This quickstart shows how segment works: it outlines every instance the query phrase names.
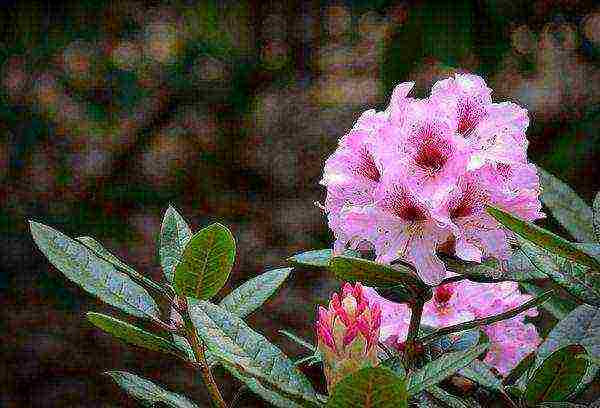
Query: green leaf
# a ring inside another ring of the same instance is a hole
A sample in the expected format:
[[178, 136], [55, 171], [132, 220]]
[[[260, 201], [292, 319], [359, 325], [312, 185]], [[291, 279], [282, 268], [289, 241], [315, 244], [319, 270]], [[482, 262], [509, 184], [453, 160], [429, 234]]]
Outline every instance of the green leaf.
[[280, 333], [286, 336], [291, 339], [291, 340], [304, 347], [311, 351], [316, 352], [317, 348], [313, 345], [307, 341], [286, 330], [279, 330], [279, 334]]
[[235, 255], [235, 241], [229, 229], [221, 224], [215, 223], [194, 234], [184, 249], [181, 261], [177, 265], [175, 269], [174, 282], [175, 289], [178, 294], [184, 296], [189, 296], [199, 299], [208, 299], [215, 295], [223, 286], [227, 280], [233, 266]]
[[432, 386], [427, 389], [427, 392], [431, 394], [436, 400], [440, 401], [446, 405], [451, 408], [471, 408], [467, 403], [463, 401], [459, 398], [450, 394], [441, 388], [437, 386]]
[[98, 257], [83, 244], [50, 227], [30, 220], [30, 227], [32, 235], [39, 249], [44, 253], [51, 263], [71, 280], [79, 285], [85, 290], [109, 304], [135, 316], [156, 319], [160, 316], [158, 306], [154, 300], [144, 288], [132, 281], [130, 277], [119, 271], [110, 263]]
[[600, 263], [594, 258], [578, 248], [576, 245], [530, 222], [522, 220], [498, 208], [488, 206], [487, 210], [490, 215], [507, 228], [511, 230], [520, 236], [557, 255], [600, 271]]
[[587, 242], [594, 241], [594, 231], [590, 221], [593, 217], [592, 209], [566, 184], [554, 176], [538, 166], [538, 173], [540, 177], [542, 192], [540, 197], [545, 206], [549, 209], [556, 220], [577, 240], [583, 242]]
[[176, 211], [174, 207], [169, 206], [163, 218], [160, 236], [159, 256], [161, 265], [166, 278], [169, 282], [173, 282], [175, 268], [181, 259], [184, 250], [192, 235], [191, 229], [181, 215]]
[[406, 388], [406, 383], [404, 378], [399, 377], [386, 367], [366, 367], [344, 378], [335, 386], [325, 407], [332, 408], [405, 408], [408, 406]]
[[[577, 303], [574, 302], [568, 299], [562, 299], [555, 296], [544, 303], [543, 302], [542, 307], [552, 314], [557, 320], [563, 319], [569, 313], [577, 307]], [[520, 285], [522, 289], [531, 294], [535, 296], [538, 296], [545, 292], [545, 289], [531, 283], [525, 282], [521, 282]]]
[[253, 330], [240, 318], [220, 307], [211, 303], [188, 298], [188, 309], [193, 323], [197, 330], [199, 336], [211, 352], [221, 360], [244, 370], [244, 374], [263, 379], [287, 394], [296, 395], [310, 401], [316, 402], [316, 394], [309, 381], [279, 349], [260, 334]]
[[589, 407], [590, 406], [573, 403], [567, 402], [546, 402], [539, 405], [537, 406], [540, 408], [591, 408]]
[[[433, 341], [429, 344], [435, 352], [444, 353], [467, 350], [476, 345], [480, 342], [480, 335], [482, 332], [477, 328], [473, 329], [467, 330], [461, 332], [449, 334], [441, 337]], [[435, 332], [435, 328], [428, 333], [424, 333], [423, 335], [430, 334]]]
[[532, 374], [527, 384], [523, 399], [527, 406], [534, 407], [539, 403], [551, 401], [560, 401], [566, 399], [574, 393], [586, 373], [589, 362], [584, 359], [578, 358], [578, 356], [586, 353], [584, 347], [574, 344], [561, 348], [550, 354]]
[[470, 364], [458, 371], [459, 374], [483, 386], [499, 392], [503, 392], [502, 381], [494, 375], [490, 368], [490, 366], [481, 360], [475, 359]]
[[294, 268], [282, 268], [269, 271], [249, 280], [234, 290], [228, 295], [222, 299], [219, 305], [226, 310], [241, 318], [244, 318], [257, 309], [272, 295], [287, 278]]
[[278, 408], [301, 408], [303, 406], [279, 394], [268, 386], [263, 385], [258, 379], [245, 375], [238, 370], [231, 364], [224, 363], [223, 366], [236, 378], [243, 383], [252, 391], [266, 401]]
[[99, 313], [89, 312], [85, 315], [89, 321], [97, 327], [106, 332], [130, 344], [151, 350], [162, 352], [185, 358], [184, 352], [167, 339], [145, 331], [140, 328], [129, 323], [110, 316]]
[[533, 265], [530, 260], [526, 257], [521, 248], [517, 246], [513, 250], [511, 258], [506, 261], [500, 261], [493, 259], [486, 260], [481, 263], [469, 262], [446, 256], [442, 256], [447, 268], [453, 272], [466, 276], [469, 280], [477, 282], [490, 283], [505, 281], [517, 281], [519, 282], [537, 280], [546, 278], [546, 275]]
[[503, 380], [502, 382], [505, 386], [516, 383], [519, 379], [525, 375], [535, 361], [536, 355], [535, 350], [523, 358], [519, 362]]
[[374, 286], [380, 288], [393, 288], [396, 294], [403, 293], [407, 300], [420, 299], [425, 302], [433, 297], [432, 290], [415, 274], [414, 270], [407, 266], [399, 265], [390, 266], [363, 259], [340, 256], [332, 259], [329, 267], [338, 279], [353, 282], [360, 282], [367, 286]]
[[[587, 267], [560, 257], [549, 252], [530, 243], [523, 241], [522, 248], [533, 264], [543, 271], [554, 281], [566, 289], [570, 294], [584, 302], [596, 306], [600, 306], [600, 270], [591, 270]], [[590, 249], [579, 247], [589, 253]], [[595, 251], [597, 248], [590, 248]]]
[[[558, 322], [550, 332], [538, 349], [535, 364], [535, 368], [539, 367], [548, 356], [555, 351], [567, 345], [576, 344], [582, 345], [587, 351], [592, 358], [600, 358], [600, 309], [587, 305], [581, 305], [570, 313], [562, 320]], [[588, 384], [594, 377], [600, 368], [593, 364], [588, 370], [587, 374], [582, 382], [582, 386]]]
[[[332, 249], [323, 249], [321, 250], [313, 250], [300, 253], [292, 256], [286, 260], [294, 265], [322, 268], [328, 267], [333, 253]], [[343, 254], [349, 257], [353, 257], [360, 258], [360, 254], [358, 252], [350, 250], [345, 250]]]
[[424, 390], [442, 381], [468, 365], [480, 355], [487, 350], [489, 344], [481, 344], [466, 351], [449, 353], [443, 355], [424, 366], [424, 367], [409, 374], [408, 381], [407, 391], [409, 395], [415, 395]]
[[141, 403], [144, 407], [154, 407], [160, 403], [164, 404], [168, 407], [175, 408], [197, 408], [198, 406], [186, 397], [164, 389], [163, 388], [148, 380], [128, 372], [118, 371], [110, 371], [104, 373], [109, 376], [126, 392]]
[[600, 192], [598, 192], [595, 197], [593, 204], [593, 225], [595, 236], [595, 241], [599, 243], [600, 243]]

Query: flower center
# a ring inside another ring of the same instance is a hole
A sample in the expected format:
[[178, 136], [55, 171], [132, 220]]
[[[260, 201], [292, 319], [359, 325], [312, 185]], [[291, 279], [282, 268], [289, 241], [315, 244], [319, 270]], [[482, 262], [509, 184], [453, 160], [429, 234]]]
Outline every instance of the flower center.
[[484, 203], [486, 203], [488, 198], [486, 193], [482, 191], [473, 183], [469, 183], [463, 187], [462, 194], [449, 205], [450, 215], [451, 219], [456, 219], [471, 216], [481, 209]]
[[425, 207], [419, 203], [412, 197], [409, 194], [406, 190], [398, 186], [395, 186], [385, 199], [384, 204], [385, 208], [394, 215], [405, 221], [412, 222], [416, 222], [425, 221], [427, 218], [427, 211]]
[[458, 125], [458, 133], [465, 137], [469, 136], [471, 132], [477, 125], [485, 115], [485, 111], [482, 107], [478, 107], [478, 104], [468, 101], [459, 104], [458, 109], [459, 120]]
[[415, 158], [416, 164], [424, 168], [434, 172], [439, 172], [447, 162], [448, 158], [447, 152], [444, 152], [440, 147], [435, 145], [432, 143], [425, 143], [419, 150]]
[[439, 286], [435, 289], [434, 296], [434, 300], [439, 304], [444, 304], [448, 302], [451, 298], [454, 292], [454, 288], [451, 284], [447, 284], [445, 285]]

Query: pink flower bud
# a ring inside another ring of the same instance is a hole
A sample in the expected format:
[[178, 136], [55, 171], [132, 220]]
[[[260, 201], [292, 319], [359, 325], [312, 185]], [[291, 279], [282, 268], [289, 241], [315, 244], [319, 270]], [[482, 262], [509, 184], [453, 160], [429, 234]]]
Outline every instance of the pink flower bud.
[[316, 325], [317, 342], [318, 348], [322, 355], [329, 389], [346, 376], [366, 366], [374, 366], [378, 364], [377, 347], [381, 323], [381, 308], [377, 305], [370, 307], [360, 283], [353, 285], [345, 283], [342, 289], [341, 296], [335, 293], [331, 296], [328, 309], [321, 306], [317, 309], [318, 319]]

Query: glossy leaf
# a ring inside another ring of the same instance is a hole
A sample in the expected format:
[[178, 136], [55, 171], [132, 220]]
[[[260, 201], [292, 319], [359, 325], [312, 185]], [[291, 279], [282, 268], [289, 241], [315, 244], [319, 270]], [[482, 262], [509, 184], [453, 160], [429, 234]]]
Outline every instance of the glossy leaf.
[[97, 327], [119, 339], [133, 345], [155, 351], [163, 352], [184, 358], [184, 352], [167, 339], [146, 331], [129, 323], [110, 316], [99, 313], [89, 312], [85, 315], [89, 321]]
[[502, 381], [503, 385], [507, 385], [515, 383], [526, 374], [535, 361], [536, 355], [535, 350], [527, 355], [522, 359], [519, 362]]
[[598, 192], [595, 197], [593, 204], [593, 225], [595, 236], [595, 241], [599, 243], [600, 243], [600, 192]]
[[302, 405], [299, 404], [290, 399], [286, 398], [275, 391], [264, 385], [257, 379], [243, 374], [232, 365], [226, 363], [222, 365], [236, 378], [243, 383], [253, 392], [274, 406], [280, 408], [302, 408]]
[[432, 395], [434, 399], [440, 401], [446, 406], [453, 408], [473, 408], [458, 397], [452, 395], [444, 390], [440, 387], [436, 386], [432, 386], [427, 389], [428, 393]]
[[[538, 347], [535, 365], [536, 368], [553, 352], [564, 346], [572, 344], [578, 344], [583, 346], [591, 357], [596, 359], [600, 358], [600, 309], [587, 305], [581, 305], [570, 313], [562, 320], [558, 322], [550, 332], [543, 343]], [[599, 370], [599, 366], [591, 365], [582, 383], [583, 385], [588, 384]]]
[[109, 304], [135, 316], [142, 317], [159, 318], [159, 310], [155, 301], [144, 288], [132, 281], [130, 277], [119, 271], [110, 263], [100, 258], [83, 244], [50, 227], [30, 220], [30, 227], [32, 235], [37, 245], [53, 265], [58, 269], [68, 278], [79, 285], [85, 290]]
[[458, 371], [459, 374], [485, 387], [501, 392], [503, 392], [502, 381], [492, 373], [489, 365], [481, 360], [475, 359], [470, 364]]
[[432, 298], [432, 290], [407, 266], [399, 265], [391, 266], [378, 263], [368, 260], [341, 256], [332, 258], [329, 267], [334, 273], [338, 279], [351, 282], [360, 282], [367, 286], [372, 286], [380, 288], [392, 288], [399, 293], [404, 292], [407, 301], [413, 299], [419, 299], [426, 301]]
[[[544, 303], [543, 302], [542, 307], [552, 314], [558, 321], [562, 319], [579, 305], [570, 299], [564, 299], [554, 296]], [[535, 296], [538, 296], [545, 292], [546, 290], [534, 284], [526, 282], [521, 282], [520, 285], [524, 291]]]
[[556, 220], [577, 240], [583, 242], [587, 242], [594, 241], [594, 231], [591, 221], [593, 217], [592, 209], [566, 184], [548, 172], [538, 167], [538, 171], [542, 188], [540, 197], [544, 205], [549, 209]]
[[296, 395], [310, 401], [316, 402], [316, 394], [309, 381], [279, 349], [260, 334], [253, 330], [240, 318], [220, 307], [211, 303], [188, 298], [188, 309], [199, 336], [208, 348], [215, 356], [229, 364], [243, 368], [245, 374], [265, 380], [287, 394]]
[[405, 408], [408, 406], [405, 379], [398, 376], [386, 367], [366, 367], [342, 379], [335, 387], [332, 392], [326, 405], [327, 408]]
[[176, 211], [174, 207], [169, 206], [163, 218], [160, 234], [160, 239], [159, 254], [161, 266], [167, 280], [172, 283], [174, 275], [175, 268], [181, 259], [184, 250], [192, 235], [191, 229], [181, 215]]
[[[322, 268], [328, 267], [334, 252], [330, 249], [322, 249], [320, 250], [313, 250], [300, 253], [288, 258], [288, 262], [298, 266], [304, 266]], [[350, 250], [344, 250], [344, 256], [360, 258], [360, 254], [358, 252]]]
[[283, 282], [287, 279], [293, 268], [282, 268], [269, 271], [247, 281], [238, 287], [220, 301], [219, 305], [226, 310], [241, 318], [244, 318], [257, 309], [266, 302], [268, 298], [272, 296]]
[[193, 297], [199, 299], [208, 299], [214, 296], [223, 286], [227, 280], [233, 266], [235, 255], [235, 241], [229, 229], [221, 224], [215, 223], [194, 234], [184, 249], [181, 261], [175, 266], [174, 284], [176, 292], [180, 295]]
[[158, 404], [163, 404], [168, 407], [173, 408], [197, 408], [198, 406], [186, 397], [164, 389], [151, 381], [130, 373], [121, 371], [110, 371], [104, 373], [109, 376], [127, 393], [141, 403], [144, 407], [154, 407]]
[[466, 351], [449, 353], [443, 355], [424, 366], [424, 367], [413, 372], [408, 375], [408, 381], [407, 390], [410, 395], [415, 395], [424, 390], [442, 381], [468, 365], [480, 355], [487, 350], [489, 344], [481, 344]]
[[[563, 258], [553, 254], [530, 243], [523, 242], [522, 247], [525, 253], [534, 265], [545, 272], [547, 276], [567, 290], [570, 294], [584, 302], [596, 306], [600, 306], [600, 271], [594, 270]], [[585, 249], [586, 253], [590, 253], [589, 249]]]
[[527, 406], [534, 407], [538, 404], [543, 402], [564, 400], [574, 393], [586, 373], [589, 363], [584, 359], [578, 358], [579, 355], [585, 355], [586, 351], [581, 345], [569, 345], [555, 351], [547, 357], [537, 369], [532, 374], [528, 382], [523, 396], [523, 400]]
[[588, 266], [594, 269], [600, 270], [600, 262], [580, 249], [574, 244], [530, 222], [518, 218], [509, 213], [494, 207], [488, 207], [487, 210], [490, 215], [507, 228], [511, 230], [523, 238], [559, 256], [573, 261], [585, 266]]

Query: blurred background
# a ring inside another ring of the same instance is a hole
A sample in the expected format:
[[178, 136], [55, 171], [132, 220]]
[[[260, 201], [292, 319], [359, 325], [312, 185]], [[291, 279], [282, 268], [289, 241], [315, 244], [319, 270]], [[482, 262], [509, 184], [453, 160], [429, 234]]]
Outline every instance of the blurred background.
[[[591, 0], [315, 1], [170, 1], [158, 2], [90, 0], [70, 3], [21, 1], [1, 7], [0, 70], [0, 340], [0, 407], [110, 407], [137, 406], [100, 373], [110, 369], [133, 371], [206, 404], [206, 395], [192, 370], [162, 355], [127, 347], [92, 327], [83, 317], [87, 310], [114, 312], [62, 277], [42, 256], [29, 237], [26, 219], [33, 219], [53, 226], [72, 236], [92, 235], [140, 271], [160, 280], [156, 243], [164, 210], [172, 203], [196, 230], [216, 219], [230, 226], [237, 239], [239, 249], [233, 276], [224, 293], [266, 269], [284, 264], [285, 257], [303, 250], [329, 247], [332, 238], [323, 215], [313, 203], [325, 197], [318, 183], [324, 161], [361, 112], [369, 108], [384, 109], [395, 83], [416, 80], [416, 95], [424, 96], [435, 81], [457, 71], [482, 74], [494, 90], [495, 101], [512, 100], [530, 111], [530, 158], [571, 185], [589, 203], [600, 186], [600, 7]], [[283, 325], [311, 340], [315, 303], [324, 303], [338, 284], [320, 271], [298, 270], [269, 305], [249, 318], [250, 324], [295, 356], [302, 351], [276, 332]], [[216, 373], [229, 396], [239, 384], [221, 370]], [[261, 406], [258, 400], [247, 396], [241, 406]]]

